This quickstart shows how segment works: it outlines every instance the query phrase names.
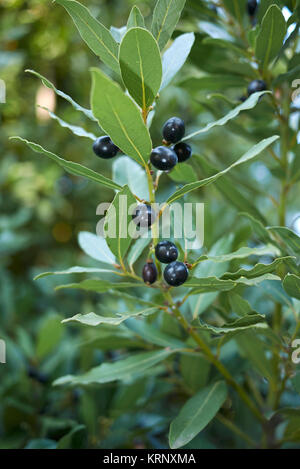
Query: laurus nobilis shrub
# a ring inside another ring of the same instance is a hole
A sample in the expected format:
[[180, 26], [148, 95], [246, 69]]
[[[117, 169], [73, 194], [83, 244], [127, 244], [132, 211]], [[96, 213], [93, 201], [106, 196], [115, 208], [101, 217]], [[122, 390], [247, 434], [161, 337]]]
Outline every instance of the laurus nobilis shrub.
[[[101, 386], [114, 382], [134, 383], [149, 376], [172, 384], [162, 388], [160, 398], [170, 404], [164, 425], [169, 424], [169, 444], [171, 448], [202, 447], [204, 441], [219, 443], [224, 431], [234, 447], [279, 447], [300, 442], [300, 417], [299, 408], [300, 376], [297, 372], [297, 359], [292, 359], [294, 343], [299, 336], [300, 292], [299, 262], [300, 238], [290, 227], [289, 197], [299, 198], [300, 158], [297, 140], [299, 121], [292, 82], [300, 75], [298, 39], [300, 5], [298, 0], [249, 2], [226, 0], [216, 3], [204, 1], [158, 0], [151, 19], [145, 20], [137, 7], [133, 7], [126, 26], [108, 30], [81, 4], [72, 0], [56, 0], [70, 15], [82, 38], [105, 66], [91, 69], [91, 109], [84, 108], [38, 73], [30, 70], [87, 119], [99, 123], [98, 135], [68, 123], [51, 113], [52, 117], [75, 134], [94, 141], [86, 147], [92, 158], [100, 157], [99, 166], [107, 164], [105, 159], [114, 158], [112, 178], [55, 154], [36, 143], [17, 137], [35, 151], [51, 158], [70, 173], [111, 189], [115, 194], [104, 221], [116, 220], [117, 234], [104, 238], [82, 231], [79, 237], [80, 248], [99, 262], [99, 267], [72, 267], [60, 272], [47, 272], [40, 275], [69, 275], [74, 281], [57, 288], [78, 289], [102, 295], [99, 311], [86, 314], [78, 313], [63, 322], [93, 328], [100, 341], [103, 329], [111, 340], [111, 349], [118, 351], [117, 360], [104, 362], [81, 375], [63, 376], [55, 382], [56, 386]], [[222, 209], [205, 230], [217, 233], [209, 238], [216, 241], [198, 250], [186, 249], [185, 239], [164, 239], [159, 229], [159, 221], [165, 208], [177, 202], [202, 201], [212, 203], [218, 199]], [[151, 237], [122, 238], [118, 230], [120, 218], [128, 225], [133, 217], [120, 212], [121, 195], [144, 212], [139, 223], [151, 231]], [[176, 88], [183, 90], [177, 95], [178, 111], [166, 122], [158, 122], [160, 102], [169, 85], [169, 99]], [[261, 158], [275, 180], [276, 193], [264, 191], [250, 173]], [[246, 151], [240, 156], [232, 155], [228, 164], [214, 148], [214, 141], [224, 129], [229, 129], [222, 143], [226, 155], [231, 145], [230, 138]], [[186, 123], [180, 114], [181, 100], [187, 101], [194, 120]], [[161, 140], [151, 140], [153, 122], [161, 127]], [[158, 198], [164, 208], [152, 218], [151, 208]], [[115, 312], [106, 308], [106, 298], [115, 297]], [[216, 118], [200, 125], [201, 111]], [[226, 212], [233, 212], [230, 225], [226, 225]], [[175, 28], [182, 12], [181, 33]], [[272, 217], [268, 217], [267, 203], [272, 204]], [[77, 282], [75, 276], [87, 275]], [[122, 342], [117, 341], [122, 330]]]

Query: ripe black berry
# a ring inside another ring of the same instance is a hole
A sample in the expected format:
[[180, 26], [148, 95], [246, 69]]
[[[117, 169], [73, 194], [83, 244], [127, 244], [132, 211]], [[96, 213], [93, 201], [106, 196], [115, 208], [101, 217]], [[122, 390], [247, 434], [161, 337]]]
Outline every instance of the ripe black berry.
[[133, 220], [136, 224], [138, 227], [147, 228], [151, 226], [154, 222], [156, 218], [156, 213], [152, 208], [150, 205], [144, 204], [139, 204], [135, 209], [133, 214], [132, 216]]
[[171, 149], [167, 147], [163, 146], [160, 146], [153, 149], [150, 156], [150, 160], [153, 166], [158, 169], [162, 171], [165, 171], [170, 170], [177, 164], [178, 160], [176, 153]]
[[159, 261], [163, 263], [168, 264], [176, 260], [178, 256], [178, 250], [175, 244], [169, 241], [161, 241], [156, 245], [155, 249], [155, 253], [156, 257]]
[[99, 137], [94, 143], [93, 146], [93, 150], [96, 155], [102, 158], [106, 159], [113, 158], [118, 153], [119, 149], [112, 141], [109, 136], [101, 136], [103, 137]]
[[157, 279], [157, 275], [158, 275], [156, 266], [155, 265], [153, 262], [148, 262], [143, 266], [142, 277], [143, 279], [146, 284], [154, 284]]
[[179, 286], [183, 284], [187, 280], [188, 276], [188, 269], [185, 264], [181, 262], [176, 261], [171, 263], [165, 268], [164, 273], [164, 278], [167, 283], [172, 286]]
[[166, 122], [163, 127], [163, 136], [166, 141], [170, 143], [175, 143], [181, 140], [183, 137], [185, 133], [185, 125], [183, 120], [177, 117], [173, 117], [166, 121]]
[[248, 87], [248, 96], [252, 95], [253, 93], [262, 91], [267, 90], [267, 86], [264, 80], [255, 80], [251, 82]]
[[257, 9], [258, 3], [257, 5], [257, 0], [248, 0], [247, 5], [247, 9], [249, 16], [253, 17], [255, 14]]
[[192, 154], [192, 150], [191, 146], [183, 142], [179, 142], [172, 148], [176, 154], [178, 159], [178, 163], [183, 162], [189, 159]]

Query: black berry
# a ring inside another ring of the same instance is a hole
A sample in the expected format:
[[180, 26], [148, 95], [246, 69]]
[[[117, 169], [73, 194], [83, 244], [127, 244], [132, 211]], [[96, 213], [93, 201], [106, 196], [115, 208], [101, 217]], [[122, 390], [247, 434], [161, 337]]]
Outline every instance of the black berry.
[[163, 136], [166, 141], [170, 143], [176, 143], [182, 139], [185, 133], [185, 125], [183, 120], [177, 117], [173, 117], [166, 121], [166, 122], [163, 127]]
[[157, 169], [164, 171], [170, 170], [177, 164], [178, 160], [176, 153], [171, 149], [167, 147], [163, 146], [159, 146], [159, 147], [154, 148], [150, 156], [150, 160], [153, 166]]
[[148, 262], [143, 266], [142, 277], [143, 279], [146, 284], [154, 284], [157, 279], [157, 275], [158, 275], [156, 266], [155, 265], [153, 262]]
[[191, 146], [183, 142], [178, 142], [173, 148], [173, 149], [177, 156], [178, 160], [179, 163], [188, 160], [192, 154], [192, 150]]
[[251, 82], [248, 87], [248, 96], [252, 95], [253, 93], [262, 91], [267, 90], [267, 86], [264, 80], [255, 80]]
[[257, 9], [258, 3], [257, 5], [257, 0], [248, 0], [247, 5], [247, 9], [249, 16], [253, 17], [255, 14]]
[[159, 261], [163, 263], [168, 264], [176, 260], [178, 256], [178, 250], [175, 244], [169, 241], [161, 241], [156, 245], [155, 249], [155, 253], [156, 257]]
[[144, 204], [139, 204], [135, 209], [133, 214], [132, 216], [133, 220], [136, 224], [138, 227], [147, 228], [151, 226], [154, 222], [156, 218], [156, 213], [152, 208], [150, 205]]
[[109, 136], [101, 136], [103, 137], [99, 137], [94, 143], [93, 146], [93, 150], [96, 155], [102, 158], [106, 159], [113, 158], [118, 153], [119, 149], [112, 141]]
[[167, 283], [172, 286], [179, 286], [183, 284], [187, 280], [188, 276], [188, 269], [185, 264], [181, 262], [176, 261], [171, 263], [165, 268], [164, 273], [164, 278]]

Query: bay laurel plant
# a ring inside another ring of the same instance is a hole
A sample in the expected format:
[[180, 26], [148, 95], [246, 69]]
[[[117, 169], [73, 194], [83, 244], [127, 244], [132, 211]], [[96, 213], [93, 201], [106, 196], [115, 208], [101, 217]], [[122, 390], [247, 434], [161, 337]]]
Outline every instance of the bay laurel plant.
[[[164, 416], [158, 425], [171, 448], [215, 446], [254, 447], [272, 448], [300, 443], [300, 377], [292, 352], [300, 330], [300, 279], [299, 272], [300, 238], [290, 225], [289, 196], [299, 201], [300, 157], [297, 145], [297, 104], [292, 98], [292, 82], [300, 76], [298, 38], [300, 1], [237, 1], [158, 0], [152, 11], [152, 19], [144, 18], [136, 6], [132, 7], [126, 27], [108, 29], [81, 4], [72, 0], [57, 0], [52, 8], [64, 7], [88, 47], [102, 62], [91, 70], [91, 109], [84, 108], [36, 71], [28, 70], [94, 125], [99, 124], [98, 135], [68, 123], [51, 113], [53, 118], [76, 135], [90, 140], [86, 151], [103, 167], [113, 157], [113, 174], [111, 178], [53, 153], [39, 144], [15, 136], [35, 151], [52, 159], [68, 172], [111, 190], [112, 200], [103, 222], [116, 221], [116, 235], [103, 237], [87, 232], [80, 232], [79, 244], [86, 253], [100, 263], [98, 267], [66, 267], [64, 271], [42, 273], [38, 278], [50, 275], [69, 275], [73, 282], [57, 287], [61, 289], [77, 289], [101, 295], [102, 309], [85, 314], [78, 312], [62, 322], [92, 329], [101, 343], [102, 331], [106, 331], [115, 360], [99, 364], [83, 374], [63, 376], [54, 382], [55, 386], [98, 387], [122, 383], [131, 388], [150, 377], [160, 385], [153, 400], [162, 399], [157, 412]], [[165, 209], [175, 203], [207, 201], [207, 196], [223, 208], [207, 227], [215, 242], [198, 249], [186, 249], [186, 238], [176, 239], [171, 233], [167, 239], [162, 236], [159, 222]], [[158, 124], [161, 97], [169, 85], [169, 98], [177, 87], [178, 110]], [[234, 150], [229, 164], [215, 153], [214, 141], [220, 133], [225, 154], [231, 146], [230, 136], [244, 152], [238, 156]], [[259, 160], [275, 181], [271, 190], [260, 188], [259, 176], [252, 177]], [[120, 221], [128, 225], [133, 221], [148, 234], [134, 239], [120, 236]], [[133, 216], [120, 210], [122, 196], [138, 208]], [[188, 101], [194, 121], [184, 122], [181, 100]], [[137, 392], [136, 398], [146, 408], [151, 399]], [[115, 311], [105, 307], [108, 296], [115, 298]], [[158, 198], [162, 208], [152, 217], [151, 211]], [[152, 122], [161, 127], [161, 135], [158, 140]], [[234, 217], [226, 226], [226, 213], [234, 211]], [[203, 122], [200, 111], [211, 119]], [[175, 29], [182, 13], [179, 29]]]

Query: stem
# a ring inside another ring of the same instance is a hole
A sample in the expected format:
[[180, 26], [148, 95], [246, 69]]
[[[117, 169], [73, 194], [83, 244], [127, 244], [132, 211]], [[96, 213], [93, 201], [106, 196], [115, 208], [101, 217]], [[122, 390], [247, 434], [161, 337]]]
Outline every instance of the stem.
[[223, 416], [223, 415], [219, 413], [216, 417], [219, 421], [234, 433], [246, 442], [250, 447], [257, 448], [257, 443], [252, 439], [242, 430], [238, 427], [231, 421]]

